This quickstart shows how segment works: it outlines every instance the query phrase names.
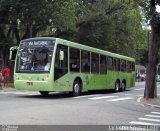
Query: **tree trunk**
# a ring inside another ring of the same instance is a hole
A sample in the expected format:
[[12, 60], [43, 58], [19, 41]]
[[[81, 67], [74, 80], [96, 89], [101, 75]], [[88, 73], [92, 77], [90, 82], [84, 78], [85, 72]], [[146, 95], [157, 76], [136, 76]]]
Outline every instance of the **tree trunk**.
[[158, 55], [160, 40], [160, 24], [155, 24], [154, 22], [154, 25], [151, 25], [152, 27], [151, 44], [149, 50], [149, 55], [147, 68], [146, 75], [146, 83], [145, 87], [144, 98], [156, 98], [157, 96], [156, 87], [157, 89], [156, 82], [156, 74], [157, 70], [156, 66], [158, 62]]
[[14, 33], [14, 35], [18, 44], [19, 44], [20, 40], [20, 36], [19, 33], [17, 20], [14, 20], [13, 23], [13, 25], [11, 25], [12, 29]]
[[15, 27], [14, 30], [15, 37], [17, 41], [18, 45], [20, 42], [19, 29], [18, 31], [17, 27]]
[[32, 30], [32, 25], [29, 25], [29, 23], [26, 27], [25, 33], [23, 37], [22, 36], [22, 41], [23, 39], [32, 38], [32, 33], [33, 35]]

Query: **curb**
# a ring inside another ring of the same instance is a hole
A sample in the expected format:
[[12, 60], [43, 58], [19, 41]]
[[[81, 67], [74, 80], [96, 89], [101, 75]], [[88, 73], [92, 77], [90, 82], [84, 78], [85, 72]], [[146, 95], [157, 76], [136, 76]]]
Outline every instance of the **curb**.
[[149, 106], [157, 108], [160, 108], [160, 105], [157, 105], [145, 102], [142, 102], [143, 97], [139, 97], [137, 100], [138, 103]]

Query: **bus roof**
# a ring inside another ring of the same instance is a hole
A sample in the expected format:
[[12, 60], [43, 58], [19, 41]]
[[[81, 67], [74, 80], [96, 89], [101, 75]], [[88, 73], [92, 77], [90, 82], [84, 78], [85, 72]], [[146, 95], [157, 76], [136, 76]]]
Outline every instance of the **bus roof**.
[[50, 37], [37, 37], [33, 38], [30, 38], [22, 40], [20, 41], [23, 42], [33, 40], [38, 40], [36, 39], [41, 40], [56, 40], [58, 38]]
[[116, 58], [122, 59], [130, 61], [135, 62], [135, 59], [133, 58], [122, 55], [121, 55], [107, 51], [99, 49], [84, 45], [73, 42], [59, 38], [51, 37], [34, 37], [36, 38], [31, 38], [20, 41], [23, 42], [31, 40], [38, 40], [36, 39], [41, 40], [56, 40], [54, 41], [60, 42], [60, 44], [66, 45], [71, 47], [78, 48], [83, 50], [87, 50], [93, 52], [94, 52], [105, 55], [110, 56]]
[[83, 50], [87, 50], [92, 52], [96, 52], [100, 54], [110, 56], [116, 58], [122, 59], [130, 61], [135, 62], [135, 59], [133, 58], [122, 55], [121, 55], [107, 51], [99, 49], [84, 45], [69, 41], [59, 38], [57, 38], [57, 41], [61, 42], [61, 44], [73, 47], [82, 49]]

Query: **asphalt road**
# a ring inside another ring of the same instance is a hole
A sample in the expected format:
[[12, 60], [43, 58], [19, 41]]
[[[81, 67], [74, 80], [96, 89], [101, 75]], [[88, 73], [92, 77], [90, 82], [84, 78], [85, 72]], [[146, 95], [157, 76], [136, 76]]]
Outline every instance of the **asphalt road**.
[[[160, 125], [160, 109], [142, 105], [137, 102], [138, 98], [143, 96], [144, 90], [144, 82], [138, 82], [134, 88], [129, 89], [125, 92], [115, 93], [112, 91], [84, 92], [82, 96], [76, 97], [72, 97], [68, 94], [58, 94], [60, 93], [51, 94], [46, 97], [41, 96], [38, 92], [20, 91], [10, 91], [6, 92], [0, 91], [0, 125], [44, 125], [114, 125], [126, 125], [130, 124], [136, 125], [140, 124], [144, 125], [151, 124], [156, 124]], [[158, 84], [158, 94], [160, 94], [160, 84]]]

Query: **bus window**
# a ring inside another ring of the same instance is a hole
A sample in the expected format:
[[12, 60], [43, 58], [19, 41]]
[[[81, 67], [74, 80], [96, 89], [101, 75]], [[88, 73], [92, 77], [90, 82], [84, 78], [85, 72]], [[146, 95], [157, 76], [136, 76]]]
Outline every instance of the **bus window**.
[[101, 55], [100, 56], [100, 73], [102, 74], [106, 74], [107, 72], [107, 61], [105, 60], [107, 60], [106, 57], [107, 56]]
[[99, 55], [95, 53], [91, 53], [91, 72], [94, 73], [99, 73]]
[[132, 62], [130, 62], [130, 72], [132, 72]]
[[131, 72], [131, 62], [127, 61], [127, 72]]
[[90, 72], [90, 52], [84, 51], [82, 51], [81, 54], [81, 71], [84, 72]]
[[121, 60], [121, 71], [124, 72], [126, 71], [126, 61], [125, 60]]
[[[56, 81], [58, 79], [67, 73], [68, 71], [68, 47], [63, 45], [58, 45], [57, 48], [56, 52], [55, 65], [55, 74], [54, 77]], [[62, 60], [60, 60], [60, 52], [63, 51], [64, 53], [64, 59]]]
[[120, 71], [120, 59], [118, 59], [116, 60], [117, 64], [117, 70]]
[[132, 62], [132, 71], [135, 71], [135, 63]]
[[113, 70], [114, 69], [113, 62], [113, 58], [112, 57], [108, 57], [108, 68], [109, 70]]
[[120, 71], [120, 60], [118, 59], [114, 59], [114, 68], [116, 71]]
[[79, 50], [74, 48], [70, 48], [70, 71], [77, 72], [81, 71], [80, 70], [80, 51]]

